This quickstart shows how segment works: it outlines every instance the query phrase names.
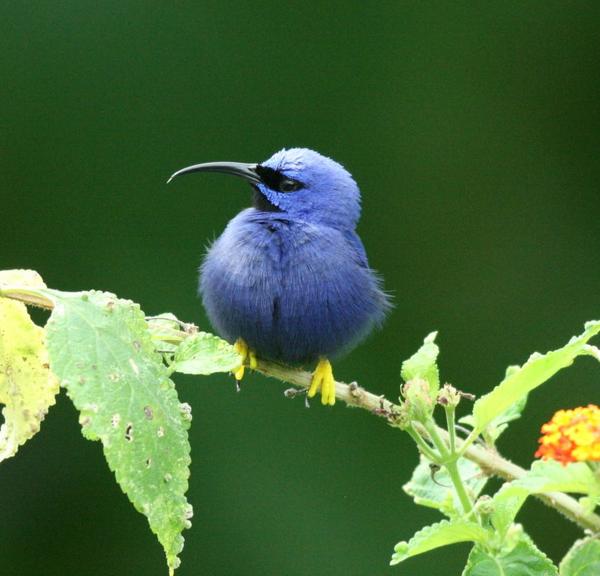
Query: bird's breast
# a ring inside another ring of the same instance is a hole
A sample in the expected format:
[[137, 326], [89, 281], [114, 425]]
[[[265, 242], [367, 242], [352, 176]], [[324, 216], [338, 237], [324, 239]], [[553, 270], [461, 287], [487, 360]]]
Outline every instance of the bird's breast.
[[299, 362], [325, 355], [335, 354], [367, 327], [373, 314], [373, 308], [369, 303], [377, 289], [376, 281], [368, 269], [360, 265], [356, 252], [338, 231], [309, 224], [271, 217], [261, 217], [246, 210], [232, 220], [224, 232], [210, 248], [201, 268], [201, 293], [207, 313], [216, 330], [230, 342], [242, 337], [262, 356], [289, 362]]

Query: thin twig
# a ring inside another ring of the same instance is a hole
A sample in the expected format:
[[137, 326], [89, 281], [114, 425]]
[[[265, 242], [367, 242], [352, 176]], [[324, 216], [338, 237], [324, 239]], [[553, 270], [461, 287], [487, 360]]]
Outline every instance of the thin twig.
[[[364, 409], [387, 420], [390, 425], [399, 426], [390, 416], [400, 412], [401, 407], [380, 396], [376, 395], [359, 386], [355, 382], [351, 385], [336, 381], [336, 398], [351, 406]], [[509, 481], [523, 477], [527, 473], [525, 469], [502, 457], [493, 449], [471, 444], [465, 451], [463, 456], [479, 465], [484, 472], [489, 475], [494, 475]], [[575, 499], [561, 492], [553, 492], [534, 495], [584, 529], [600, 534], [600, 516], [586, 511]], [[301, 388], [307, 389], [310, 385], [311, 379], [311, 373], [272, 362], [259, 359], [256, 370], [264, 375], [275, 378]], [[428, 432], [416, 423], [412, 423], [423, 437], [428, 437]], [[446, 430], [438, 427], [437, 432], [444, 440], [448, 441], [448, 434]], [[455, 438], [458, 451], [464, 442], [461, 438]]]
[[[396, 416], [401, 411], [399, 406], [362, 388], [354, 382], [350, 385], [342, 382], [336, 382], [336, 398], [344, 402], [348, 405], [364, 409], [386, 420], [390, 425], [398, 427], [399, 423]], [[495, 475], [509, 481], [523, 477], [527, 471], [506, 459], [493, 450], [473, 444], [465, 448], [463, 456], [479, 465], [486, 474]], [[600, 534], [600, 516], [588, 512], [574, 499], [563, 493], [554, 492], [535, 496], [583, 528]], [[309, 389], [312, 374], [307, 372], [269, 361], [259, 360], [256, 370], [264, 374], [303, 389]], [[39, 296], [39, 290], [29, 290], [25, 287], [15, 287], [1, 286], [0, 295], [32, 305], [48, 309], [53, 307], [51, 300]], [[414, 427], [426, 439], [429, 434], [417, 423], [413, 423]], [[447, 431], [437, 427], [437, 432], [444, 440], [448, 440]], [[457, 449], [460, 451], [465, 441], [456, 438]], [[596, 350], [587, 350], [592, 355], [598, 357]]]

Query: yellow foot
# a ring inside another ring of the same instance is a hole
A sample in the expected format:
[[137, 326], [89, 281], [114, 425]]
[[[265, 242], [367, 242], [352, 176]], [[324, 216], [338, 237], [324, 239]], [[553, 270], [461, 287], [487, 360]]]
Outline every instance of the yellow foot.
[[255, 353], [250, 349], [245, 341], [240, 337], [236, 342], [234, 346], [236, 350], [242, 357], [242, 361], [240, 366], [234, 373], [235, 378], [238, 382], [242, 380], [245, 370], [245, 364], [248, 363], [249, 367], [253, 369], [257, 368], [257, 361]]
[[318, 390], [321, 389], [321, 400], [323, 405], [335, 405], [335, 382], [330, 362], [326, 358], [321, 358], [318, 363], [312, 377], [311, 384], [308, 393], [308, 397], [314, 397]]

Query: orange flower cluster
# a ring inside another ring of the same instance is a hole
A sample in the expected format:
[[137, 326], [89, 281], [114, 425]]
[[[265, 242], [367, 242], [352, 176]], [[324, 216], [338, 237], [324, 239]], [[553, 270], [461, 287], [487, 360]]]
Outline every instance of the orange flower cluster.
[[557, 411], [549, 422], [543, 425], [541, 430], [543, 435], [539, 440], [540, 446], [534, 456], [546, 459], [553, 459], [564, 463], [580, 461], [600, 461], [600, 408], [592, 403], [586, 407], [579, 407], [574, 409]]

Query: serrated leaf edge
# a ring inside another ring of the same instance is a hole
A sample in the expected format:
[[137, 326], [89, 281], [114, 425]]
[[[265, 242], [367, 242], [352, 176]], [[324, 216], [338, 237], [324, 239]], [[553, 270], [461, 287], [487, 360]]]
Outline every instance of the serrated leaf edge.
[[[488, 538], [488, 534], [485, 529], [475, 522], [458, 519], [451, 520], [443, 520], [439, 522], [425, 527], [416, 532], [408, 541], [402, 541], [395, 545], [395, 551], [389, 565], [395, 565], [409, 558], [429, 551], [437, 548], [456, 543], [471, 541], [472, 542], [485, 542]], [[426, 542], [444, 534], [442, 533], [447, 532], [448, 539], [442, 543], [428, 544]], [[455, 534], [457, 532], [463, 531], [462, 535]]]

